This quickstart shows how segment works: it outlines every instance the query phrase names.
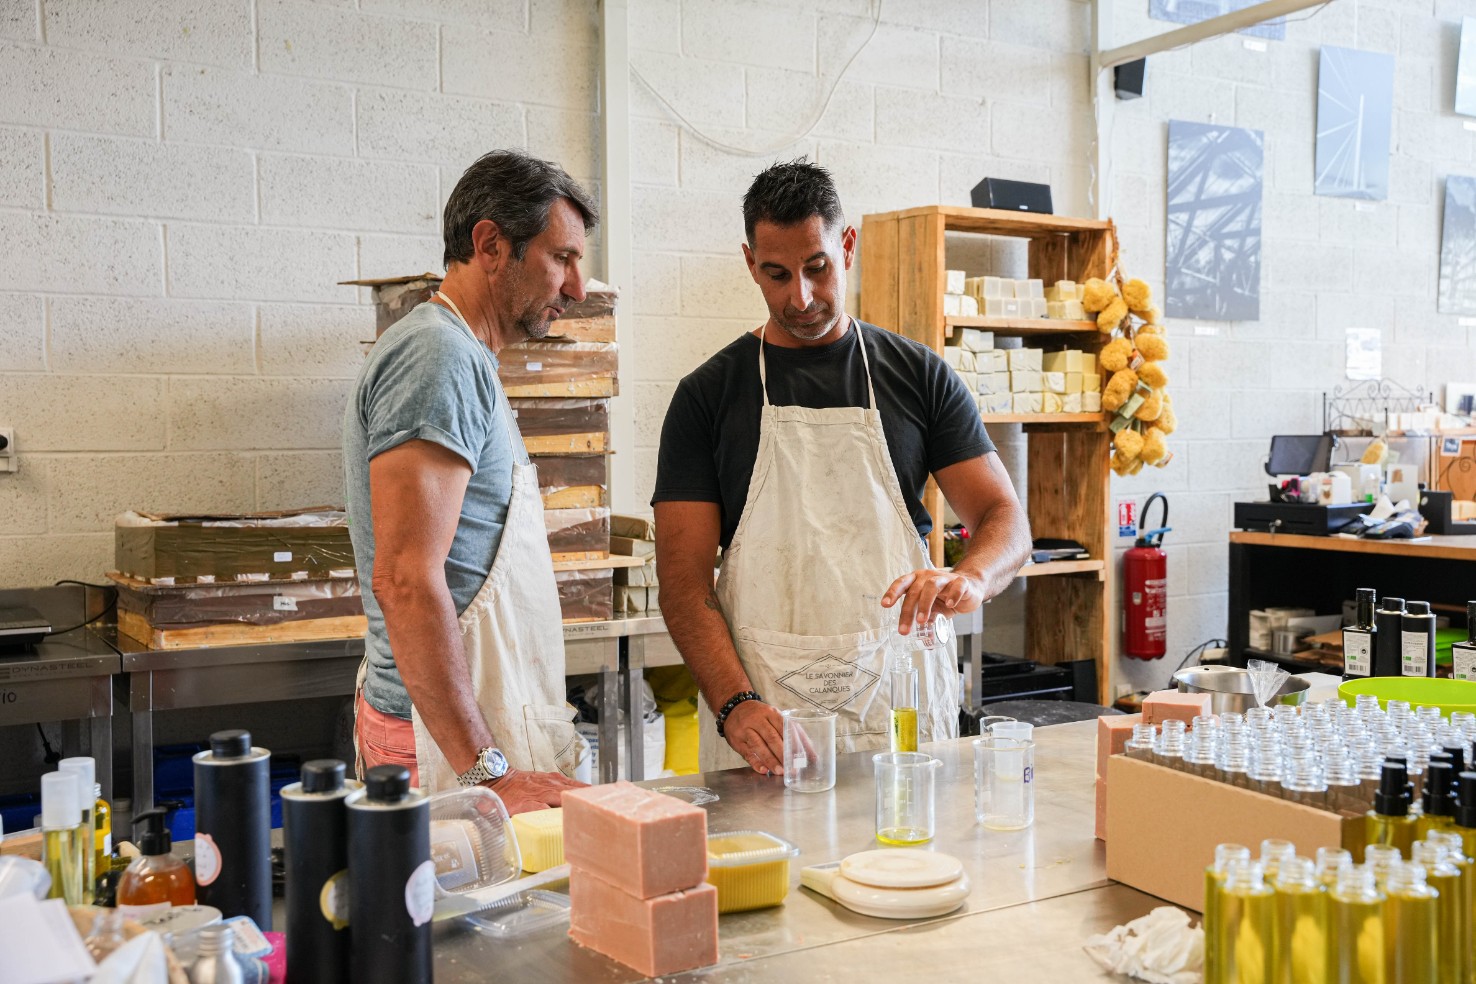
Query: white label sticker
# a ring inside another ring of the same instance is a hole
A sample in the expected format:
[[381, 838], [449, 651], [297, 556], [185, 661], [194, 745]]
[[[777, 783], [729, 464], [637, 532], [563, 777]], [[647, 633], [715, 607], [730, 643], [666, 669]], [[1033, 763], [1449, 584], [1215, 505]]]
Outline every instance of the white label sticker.
[[338, 872], [325, 881], [319, 896], [319, 906], [322, 914], [335, 930], [341, 930], [349, 926], [349, 882], [348, 873], [346, 869]]
[[1402, 675], [1407, 676], [1424, 677], [1428, 675], [1428, 655], [1426, 647], [1427, 635], [1422, 632], [1402, 632]]
[[415, 926], [423, 925], [431, 919], [434, 907], [435, 863], [428, 859], [415, 869], [407, 881], [404, 892], [406, 908]]
[[291, 562], [293, 556], [290, 551], [278, 551], [273, 553], [273, 561], [276, 563], [287, 563]]
[[528, 372], [541, 372], [543, 367], [541, 362], [527, 362], [525, 367]]
[[1267, 51], [1268, 47], [1266, 41], [1255, 39], [1247, 38], [1243, 40], [1243, 45], [1246, 50], [1261, 52]]
[[289, 611], [294, 612], [298, 610], [297, 602], [295, 598], [283, 595], [275, 595], [273, 598], [273, 608], [277, 611]]
[[1452, 647], [1453, 669], [1453, 678], [1467, 680], [1476, 680], [1476, 646], [1463, 644], [1457, 644]]
[[1463, 128], [1469, 131], [1476, 131], [1476, 121], [1465, 121], [1463, 124]]
[[202, 886], [209, 886], [219, 877], [221, 868], [220, 852], [211, 835], [197, 832], [194, 843], [195, 849], [195, 872], [197, 883]]
[[1371, 636], [1367, 633], [1359, 631], [1345, 630], [1343, 634], [1343, 645], [1345, 661], [1345, 674], [1349, 676], [1366, 677], [1371, 676], [1371, 659], [1372, 655]]
[[116, 907], [117, 912], [126, 918], [141, 923], [154, 914], [166, 912], [172, 907], [170, 902], [161, 902], [152, 904], [134, 905], [120, 905]]

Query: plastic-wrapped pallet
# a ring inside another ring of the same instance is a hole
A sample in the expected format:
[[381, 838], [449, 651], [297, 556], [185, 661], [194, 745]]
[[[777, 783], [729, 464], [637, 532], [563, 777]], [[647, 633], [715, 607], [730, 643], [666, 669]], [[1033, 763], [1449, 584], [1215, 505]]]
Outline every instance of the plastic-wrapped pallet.
[[592, 560], [606, 558], [610, 553], [610, 510], [604, 506], [599, 508], [545, 510], [544, 514], [551, 552], [555, 561], [567, 560]]

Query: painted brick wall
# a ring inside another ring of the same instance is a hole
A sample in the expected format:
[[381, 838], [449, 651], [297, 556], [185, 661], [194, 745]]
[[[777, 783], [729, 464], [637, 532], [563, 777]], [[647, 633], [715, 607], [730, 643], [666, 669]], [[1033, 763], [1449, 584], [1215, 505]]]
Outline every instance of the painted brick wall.
[[[262, 508], [340, 498], [337, 421], [372, 318], [364, 297], [334, 281], [438, 268], [438, 209], [462, 167], [490, 146], [526, 146], [589, 180], [599, 175], [596, 4], [591, 0], [222, 0], [213, 4], [2, 0], [0, 29], [0, 231], [12, 269], [0, 292], [0, 424], [16, 427], [23, 470], [0, 478], [0, 585], [96, 576], [109, 563], [111, 515], [133, 505], [172, 509]], [[1141, 497], [1160, 487], [1172, 496], [1170, 660], [1126, 671], [1128, 682], [1156, 684], [1191, 645], [1224, 632], [1226, 548], [1232, 500], [1256, 492], [1268, 436], [1321, 426], [1321, 393], [1341, 381], [1346, 327], [1382, 328], [1387, 375], [1413, 386], [1476, 378], [1471, 332], [1434, 308], [1443, 175], [1475, 168], [1476, 137], [1451, 112], [1459, 21], [1476, 3], [1441, 0], [1346, 0], [1289, 27], [1288, 39], [1254, 50], [1232, 37], [1152, 59], [1147, 98], [1115, 108], [1112, 197], [1128, 270], [1161, 288], [1166, 120], [1220, 121], [1267, 131], [1263, 320], [1250, 324], [1172, 325], [1174, 390], [1181, 423], [1173, 466], [1114, 486], [1116, 495]], [[1059, 212], [1089, 214], [1093, 130], [1086, 75], [1091, 6], [1076, 0], [886, 0], [884, 21], [811, 134], [757, 158], [724, 153], [675, 123], [641, 82], [632, 82], [635, 276], [625, 306], [634, 327], [622, 354], [623, 388], [636, 422], [634, 503], [649, 498], [661, 418], [675, 381], [764, 313], [739, 256], [739, 196], [766, 161], [806, 153], [834, 170], [850, 216], [935, 201], [961, 203], [984, 174], [1051, 182]], [[769, 149], [805, 122], [869, 29], [867, 0], [630, 0], [632, 63], [694, 125], [721, 142]], [[1395, 52], [1397, 87], [1391, 199], [1369, 206], [1311, 195], [1317, 49], [1323, 43]], [[951, 263], [1023, 275], [1018, 249], [950, 242]], [[1167, 29], [1145, 17], [1146, 0], [1118, 0], [1114, 10], [1119, 41]], [[1018, 646], [1018, 590], [991, 609], [992, 647]], [[996, 429], [1007, 466], [1021, 466], [1018, 428]]]

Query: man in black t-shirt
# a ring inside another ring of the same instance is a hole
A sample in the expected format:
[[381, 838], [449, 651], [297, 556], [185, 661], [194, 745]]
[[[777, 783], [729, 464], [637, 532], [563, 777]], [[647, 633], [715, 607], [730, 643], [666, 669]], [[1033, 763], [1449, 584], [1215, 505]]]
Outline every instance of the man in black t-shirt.
[[[841, 750], [885, 746], [889, 699], [876, 701], [888, 685], [874, 633], [866, 636], [862, 596], [880, 594], [904, 634], [935, 617], [971, 612], [1005, 588], [1028, 557], [1031, 541], [1024, 512], [980, 419], [974, 396], [936, 353], [900, 335], [856, 321], [843, 311], [847, 273], [855, 259], [856, 229], [845, 224], [837, 192], [826, 170], [802, 160], [772, 166], [756, 178], [744, 199], [745, 260], [771, 314], [765, 324], [731, 343], [680, 382], [663, 425], [655, 496], [662, 611], [674, 641], [697, 680], [717, 734], [703, 733], [703, 768], [739, 764], [720, 747], [719, 734], [743, 762], [764, 773], [782, 771], [784, 707], [836, 711]], [[951, 572], [931, 569], [922, 540], [935, 523], [921, 502], [930, 473], [971, 533], [967, 554]], [[943, 662], [923, 669], [923, 740], [956, 734], [957, 670]], [[711, 561], [723, 549], [723, 573], [714, 587]]]

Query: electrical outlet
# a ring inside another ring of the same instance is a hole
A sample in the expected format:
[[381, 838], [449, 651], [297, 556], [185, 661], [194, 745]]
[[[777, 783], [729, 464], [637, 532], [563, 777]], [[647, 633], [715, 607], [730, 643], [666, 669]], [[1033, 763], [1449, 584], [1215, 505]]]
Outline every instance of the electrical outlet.
[[13, 429], [6, 427], [0, 427], [0, 473], [7, 472], [13, 472], [17, 470], [17, 456], [14, 438]]

